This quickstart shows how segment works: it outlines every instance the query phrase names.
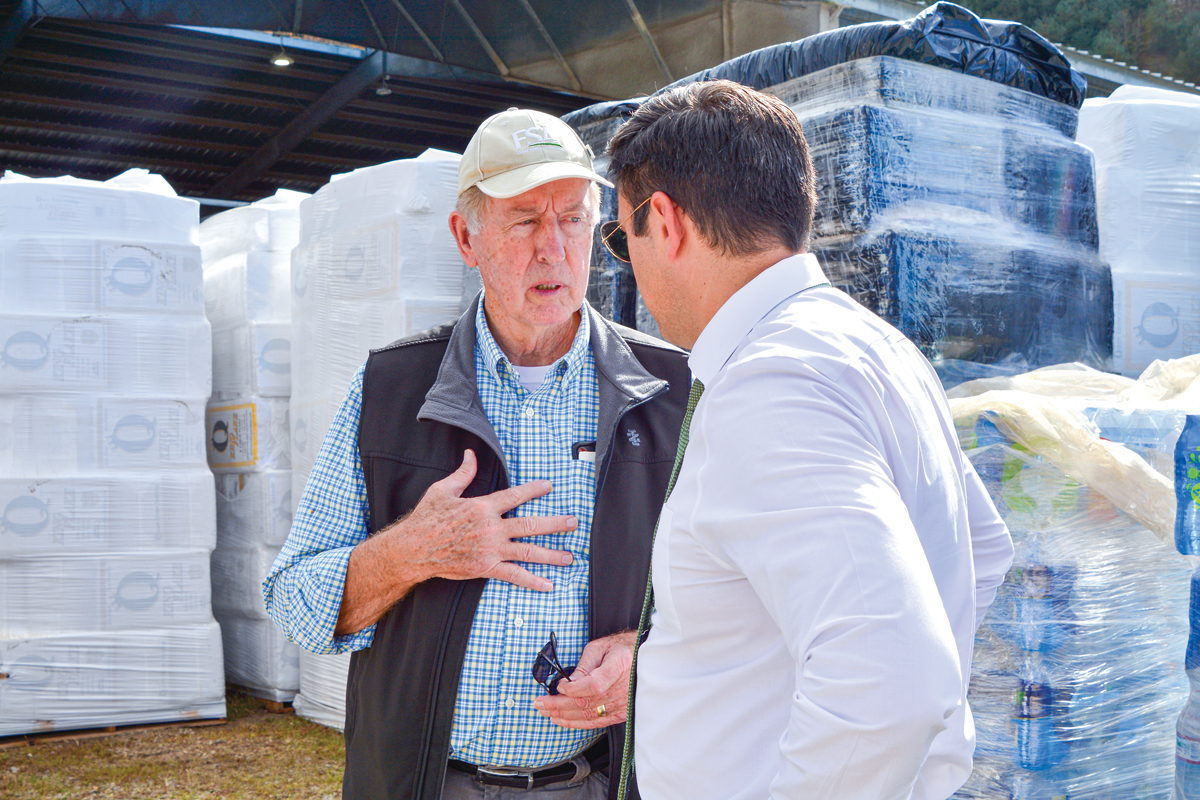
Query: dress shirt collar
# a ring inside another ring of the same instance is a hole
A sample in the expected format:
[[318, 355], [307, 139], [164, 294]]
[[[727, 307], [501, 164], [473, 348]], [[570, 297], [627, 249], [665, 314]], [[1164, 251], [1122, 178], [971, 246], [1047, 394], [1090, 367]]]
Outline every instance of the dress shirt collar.
[[786, 258], [763, 271], [729, 298], [708, 323], [699, 336], [689, 356], [689, 365], [694, 377], [708, 385], [726, 363], [750, 330], [774, 308], [788, 298], [802, 291], [828, 282], [814, 254], [805, 253]]
[[[525, 393], [513, 366], [491, 334], [484, 310], [484, 296], [482, 292], [477, 305], [475, 325], [477, 333], [477, 345], [481, 350], [487, 370], [495, 377], [499, 384], [519, 394]], [[579, 324], [570, 348], [567, 353], [554, 363], [549, 373], [561, 377], [559, 384], [560, 391], [567, 391], [572, 380], [579, 375], [589, 351], [590, 333], [589, 315], [581, 308]]]

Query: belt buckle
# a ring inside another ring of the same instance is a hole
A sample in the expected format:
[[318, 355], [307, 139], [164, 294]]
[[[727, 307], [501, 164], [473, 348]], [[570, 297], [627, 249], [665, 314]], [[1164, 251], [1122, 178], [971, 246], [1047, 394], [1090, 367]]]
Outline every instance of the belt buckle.
[[534, 788], [534, 776], [532, 771], [480, 766], [477, 767], [476, 778], [482, 782], [485, 776], [503, 779], [508, 779], [525, 778], [528, 785], [524, 788], [528, 791]]

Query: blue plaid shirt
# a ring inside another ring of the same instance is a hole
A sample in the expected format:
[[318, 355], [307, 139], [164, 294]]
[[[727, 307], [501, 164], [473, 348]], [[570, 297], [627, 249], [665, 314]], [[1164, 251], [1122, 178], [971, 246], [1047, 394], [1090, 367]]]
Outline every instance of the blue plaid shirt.
[[[595, 495], [595, 463], [572, 458], [572, 444], [597, 440], [599, 396], [587, 314], [583, 315], [570, 351], [553, 365], [534, 393], [522, 388], [515, 369], [490, 334], [480, 302], [476, 322], [475, 368], [479, 394], [486, 414], [500, 440], [512, 486], [546, 478], [555, 490], [514, 510], [511, 515], [574, 515], [580, 523], [575, 531], [533, 538], [539, 546], [572, 551], [574, 561], [569, 567], [521, 564], [534, 574], [548, 578], [555, 586], [550, 593], [534, 592], [499, 580], [488, 581], [478, 608], [467, 647], [451, 733], [451, 757], [472, 763], [538, 767], [568, 759], [585, 749], [599, 733], [562, 729], [536, 713], [531, 702], [545, 691], [533, 681], [530, 670], [536, 654], [555, 631], [560, 661], [567, 668], [577, 662], [587, 641], [590, 534]], [[368, 535], [366, 488], [357, 447], [363, 369], [359, 370], [327, 435], [306, 486], [289, 538], [263, 585], [269, 613], [297, 643], [316, 653], [340, 653], [364, 648], [372, 644], [374, 625], [348, 636], [333, 636], [351, 549]]]

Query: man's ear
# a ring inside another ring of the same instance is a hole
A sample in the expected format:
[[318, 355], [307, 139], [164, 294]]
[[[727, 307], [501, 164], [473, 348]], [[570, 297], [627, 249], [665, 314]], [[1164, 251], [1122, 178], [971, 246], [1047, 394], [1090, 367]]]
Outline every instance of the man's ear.
[[665, 192], [657, 191], [650, 198], [649, 204], [651, 211], [659, 217], [657, 221], [659, 228], [657, 232], [664, 240], [666, 258], [671, 261], [676, 259], [692, 234], [685, 223], [686, 213]]
[[466, 219], [456, 210], [449, 215], [449, 227], [460, 252], [461, 257], [468, 267], [473, 268], [477, 267], [478, 261], [471, 240]]

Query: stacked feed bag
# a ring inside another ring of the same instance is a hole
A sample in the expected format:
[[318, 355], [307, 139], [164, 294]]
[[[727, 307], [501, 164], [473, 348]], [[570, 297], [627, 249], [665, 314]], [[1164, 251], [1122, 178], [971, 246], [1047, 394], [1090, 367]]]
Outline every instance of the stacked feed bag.
[[33, 180], [10, 174], [0, 181], [0, 486], [0, 706], [0, 735], [224, 716], [225, 711], [221, 637], [212, 615], [209, 561], [216, 530], [213, 478], [204, 461], [204, 405], [211, 391], [211, 332], [204, 315], [196, 201], [178, 198], [162, 178], [135, 170], [103, 183], [66, 178]]
[[[909, 21], [852, 26], [752, 53], [678, 82], [726, 78], [781, 97], [801, 119], [817, 173], [818, 201], [810, 251], [817, 255], [833, 283], [901, 329], [923, 349], [946, 379], [975, 365], [1004, 364], [1013, 371], [1074, 360], [1103, 367], [1110, 359], [1111, 293], [1109, 269], [1099, 260], [1091, 152], [1072, 141], [1082, 94], [1079, 77], [1050, 44], [1022, 26], [983, 21], [954, 4], [939, 3]], [[620, 116], [609, 104], [574, 114], [570, 121], [605, 131], [600, 115]]]
[[1200, 353], [1200, 96], [1179, 92], [1122, 85], [1107, 99], [1088, 99], [1081, 108], [1078, 140], [1095, 151], [1101, 256], [1112, 265], [1114, 294], [1113, 365], [1125, 375], [1136, 376], [1152, 362]]
[[218, 535], [211, 561], [214, 612], [223, 634], [227, 682], [246, 688], [252, 695], [278, 702], [291, 701], [299, 687], [299, 651], [267, 616], [260, 585], [288, 534], [292, 512], [288, 404], [291, 392], [291, 325], [290, 284], [291, 252], [299, 239], [299, 203], [307, 194], [280, 190], [272, 197], [210, 217], [200, 227], [206, 311], [213, 330], [213, 395], [207, 408], [208, 460], [216, 476]]
[[[292, 259], [292, 391], [290, 407], [293, 497], [300, 499], [321, 443], [356, 371], [365, 361], [371, 349], [457, 318], [466, 270], [449, 229], [447, 220], [456, 203], [459, 156], [430, 149], [418, 158], [387, 163], [338, 176], [300, 204], [300, 238]], [[305, 656], [301, 663], [301, 689], [294, 702], [297, 713], [327, 724], [344, 716], [345, 656]], [[317, 668], [313, 665], [326, 661], [340, 662]]]
[[950, 393], [963, 444], [1013, 532], [1017, 550], [1014, 566], [977, 635], [970, 695], [978, 736], [975, 772], [958, 797], [1168, 798], [1179, 759], [1175, 723], [1189, 691], [1183, 665], [1188, 635], [1189, 562], [1177, 554], [1176, 542], [1194, 540], [1180, 527], [1192, 527], [1179, 496], [1187, 487], [1172, 483], [1178, 471], [1173, 461], [1200, 404], [1170, 388], [1183, 375], [1190, 384], [1200, 369], [1200, 358], [1193, 363], [1171, 362], [1152, 380], [1136, 382], [1068, 366], [981, 385], [964, 384]]

